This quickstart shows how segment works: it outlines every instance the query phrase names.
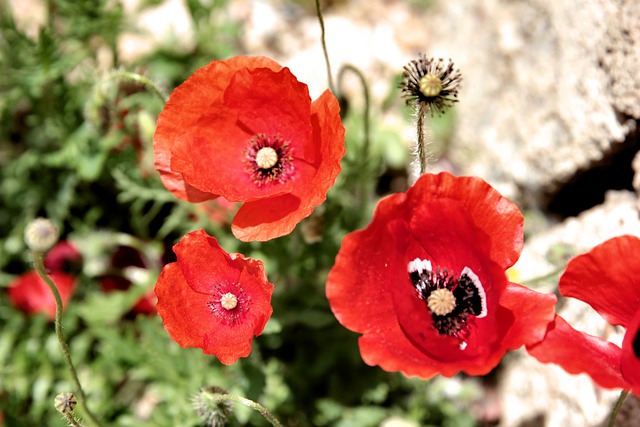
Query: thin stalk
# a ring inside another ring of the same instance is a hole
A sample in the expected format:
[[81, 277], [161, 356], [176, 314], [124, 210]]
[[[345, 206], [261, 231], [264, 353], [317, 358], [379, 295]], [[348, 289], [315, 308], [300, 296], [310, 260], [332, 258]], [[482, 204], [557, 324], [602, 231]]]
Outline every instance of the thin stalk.
[[321, 29], [321, 42], [323, 50], [326, 66], [328, 77], [328, 83], [330, 91], [335, 94], [335, 88], [332, 75], [329, 57], [326, 45], [325, 36], [325, 29], [323, 16], [320, 4], [320, 0], [315, 0], [317, 14]]
[[62, 312], [63, 306], [61, 297], [57, 287], [51, 278], [46, 274], [43, 259], [43, 253], [39, 252], [33, 252], [33, 256], [35, 268], [38, 274], [45, 282], [49, 287], [54, 296], [56, 304], [55, 323], [55, 331], [67, 365], [71, 376], [76, 388], [76, 395], [78, 402], [87, 416], [94, 425], [100, 427], [101, 424], [87, 406], [86, 401], [86, 396], [78, 377], [75, 367], [73, 363], [68, 345], [64, 337], [62, 329]]
[[63, 416], [70, 426], [75, 427], [81, 427], [81, 424], [76, 420], [72, 414], [68, 414], [64, 413]]
[[119, 70], [112, 73], [109, 77], [112, 79], [120, 79], [133, 81], [142, 84], [149, 90], [157, 96], [165, 103], [167, 102], [167, 98], [152, 80], [142, 75], [132, 72]]
[[626, 390], [623, 390], [625, 391], [622, 391], [612, 410], [610, 418], [608, 423], [608, 427], [614, 427], [616, 422], [617, 415], [630, 391]]
[[258, 403], [248, 399], [238, 396], [231, 394], [221, 393], [223, 394], [212, 394], [211, 398], [216, 401], [225, 401], [234, 403], [238, 403], [248, 407], [260, 413], [269, 423], [275, 427], [283, 427], [281, 423], [263, 406]]
[[419, 166], [419, 176], [420, 176], [426, 173], [428, 168], [428, 146], [431, 142], [431, 131], [428, 120], [429, 120], [431, 108], [428, 104], [423, 104], [418, 111], [417, 126], [417, 154]]
[[[360, 81], [362, 87], [364, 99], [364, 118], [363, 122], [364, 140], [360, 158], [361, 170], [366, 171], [369, 164], [369, 155], [371, 142], [370, 133], [371, 129], [370, 120], [370, 97], [369, 88], [365, 78], [362, 72], [351, 64], [344, 64], [341, 68], [338, 74], [338, 97], [344, 97], [343, 84], [344, 75], [348, 72], [354, 73]], [[370, 180], [368, 179], [361, 179], [362, 186], [361, 191], [361, 206], [365, 207], [368, 200], [368, 194], [367, 187]]]

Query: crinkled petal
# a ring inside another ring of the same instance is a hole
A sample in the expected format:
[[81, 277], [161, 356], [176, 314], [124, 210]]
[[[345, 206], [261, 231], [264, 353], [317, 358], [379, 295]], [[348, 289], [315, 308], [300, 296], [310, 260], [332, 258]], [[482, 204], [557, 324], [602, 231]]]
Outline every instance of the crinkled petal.
[[211, 328], [212, 316], [207, 304], [210, 298], [208, 294], [194, 291], [185, 278], [180, 267], [177, 263], [170, 263], [163, 268], [155, 287], [155, 292], [158, 299], [156, 309], [163, 322], [164, 328], [173, 340], [183, 347], [190, 347], [203, 348], [205, 337]]
[[621, 348], [603, 339], [575, 330], [561, 317], [556, 314], [554, 322], [550, 324], [544, 339], [537, 344], [527, 347], [527, 352], [541, 362], [556, 364], [569, 373], [574, 374], [586, 373], [600, 386], [606, 388], [620, 388], [629, 389], [629, 384], [623, 379], [620, 369]]
[[218, 324], [206, 334], [203, 350], [207, 353], [215, 355], [224, 364], [233, 364], [241, 357], [247, 357], [251, 351], [253, 337], [259, 335], [263, 330], [272, 313], [272, 308], [270, 303], [273, 286], [267, 282], [263, 267], [252, 261], [252, 265], [248, 265], [242, 272], [240, 279], [244, 291], [250, 294], [251, 298], [248, 303], [247, 315], [240, 323], [232, 325], [224, 325]]
[[557, 297], [552, 294], [546, 294], [538, 292], [521, 285], [513, 283], [509, 283], [506, 290], [502, 295], [500, 302], [501, 309], [507, 310], [513, 313], [513, 317], [514, 321], [504, 336], [502, 344], [506, 349], [511, 350], [517, 349], [523, 345], [532, 345], [539, 342], [545, 337], [548, 325], [554, 320], [555, 314], [555, 305], [557, 301]]
[[311, 101], [308, 91], [307, 85], [300, 82], [293, 76], [288, 68], [284, 68], [276, 72], [263, 68], [252, 70], [240, 70], [234, 74], [224, 94], [224, 106], [235, 112], [238, 120], [238, 126], [247, 129], [251, 135], [259, 134], [276, 135], [283, 137], [292, 147], [294, 157], [299, 157], [303, 154], [295, 152], [307, 145], [311, 132], [310, 114]]
[[244, 203], [233, 220], [232, 231], [237, 238], [244, 241], [258, 240], [263, 241], [289, 234], [301, 220], [311, 215], [315, 207], [321, 205], [326, 198], [326, 193], [333, 185], [341, 170], [340, 163], [345, 153], [344, 140], [344, 128], [340, 121], [338, 101], [328, 90], [312, 104], [313, 139], [308, 147], [306, 158], [312, 159], [313, 164], [296, 162], [296, 174], [292, 181], [291, 193], [267, 199]]
[[178, 263], [189, 286], [196, 292], [209, 295], [215, 285], [222, 283], [237, 283], [243, 266], [235, 262], [228, 255], [219, 245], [216, 239], [206, 234], [205, 230], [197, 230], [186, 235], [173, 247], [178, 259]]
[[594, 247], [590, 252], [573, 258], [569, 263], [559, 282], [559, 290], [565, 296], [577, 298], [589, 304], [609, 323], [626, 327], [634, 316], [640, 304], [640, 262], [635, 258], [640, 251], [640, 240], [636, 237], [627, 235], [614, 238]]
[[194, 72], [184, 83], [174, 90], [159, 117], [153, 139], [154, 143], [155, 165], [161, 176], [162, 181], [166, 188], [179, 198], [192, 202], [199, 202], [214, 198], [218, 195], [199, 190], [184, 181], [183, 174], [171, 170], [172, 155], [171, 151], [175, 142], [183, 138], [192, 139], [191, 133], [197, 133], [199, 129], [198, 123], [203, 116], [218, 108], [222, 104], [224, 91], [234, 73], [240, 69], [267, 68], [278, 72], [282, 67], [271, 59], [264, 57], [247, 57], [239, 56], [223, 61], [214, 61]]
[[[513, 265], [519, 257], [523, 246], [523, 218], [517, 206], [503, 196], [482, 179], [475, 177], [457, 177], [444, 172], [436, 175], [430, 174], [423, 174], [418, 180], [407, 192], [410, 205], [417, 206], [423, 203], [426, 204], [433, 200], [448, 201], [460, 204], [476, 227], [490, 237], [488, 244], [488, 255], [493, 261], [505, 269]], [[425, 224], [425, 233], [429, 233], [429, 225]]]

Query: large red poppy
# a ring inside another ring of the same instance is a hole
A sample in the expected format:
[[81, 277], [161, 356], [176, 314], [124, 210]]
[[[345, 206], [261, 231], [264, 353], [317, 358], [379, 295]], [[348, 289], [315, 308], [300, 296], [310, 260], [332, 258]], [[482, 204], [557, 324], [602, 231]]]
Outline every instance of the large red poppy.
[[640, 250], [640, 238], [626, 235], [611, 239], [595, 247], [589, 252], [572, 259], [560, 279], [559, 290], [562, 295], [579, 299], [591, 305], [609, 324], [623, 326], [626, 330], [621, 348], [605, 339], [587, 334], [574, 329], [559, 315], [551, 325], [544, 340], [538, 344], [528, 347], [529, 353], [543, 363], [555, 363], [571, 374], [586, 373], [599, 385], [606, 388], [620, 388], [632, 390], [635, 394], [640, 395], [640, 264], [636, 257]]
[[486, 374], [497, 365], [506, 351], [541, 340], [554, 314], [555, 296], [538, 293], [522, 286], [508, 282], [505, 272], [518, 259], [523, 243], [523, 218], [516, 206], [479, 178], [454, 176], [448, 173], [422, 175], [406, 193], [393, 194], [380, 201], [370, 225], [345, 237], [327, 281], [327, 294], [331, 307], [339, 322], [350, 330], [362, 334], [359, 340], [361, 355], [366, 363], [426, 379], [438, 374], [450, 376], [462, 371], [472, 375]]
[[247, 357], [251, 350], [252, 339], [261, 333], [272, 313], [271, 300], [273, 285], [268, 282], [262, 262], [234, 253], [228, 254], [219, 245], [216, 239], [199, 230], [186, 234], [174, 248], [178, 262], [168, 264], [164, 267], [156, 284], [155, 291], [158, 298], [157, 311], [161, 317], [165, 328], [174, 341], [184, 347], [199, 347], [207, 354], [215, 355], [223, 364], [231, 364], [241, 357]]
[[290, 233], [296, 225], [322, 203], [340, 171], [340, 161], [344, 154], [344, 128], [341, 123], [337, 99], [328, 90], [312, 103], [306, 85], [298, 81], [288, 69], [265, 57], [235, 57], [227, 60], [215, 61], [198, 70], [173, 92], [158, 119], [154, 140], [155, 162], [165, 187], [183, 200], [199, 202], [222, 196], [233, 202], [243, 202], [232, 223], [234, 236], [244, 241], [257, 240], [263, 241]]
[[[45, 313], [50, 320], [55, 319], [56, 305], [55, 299], [49, 287], [40, 277], [36, 271], [30, 271], [20, 276], [11, 282], [8, 289], [9, 298], [14, 306], [28, 314]], [[53, 272], [49, 275], [56, 285], [62, 299], [63, 307], [65, 307], [70, 299], [75, 288], [76, 280], [74, 276], [59, 272]]]

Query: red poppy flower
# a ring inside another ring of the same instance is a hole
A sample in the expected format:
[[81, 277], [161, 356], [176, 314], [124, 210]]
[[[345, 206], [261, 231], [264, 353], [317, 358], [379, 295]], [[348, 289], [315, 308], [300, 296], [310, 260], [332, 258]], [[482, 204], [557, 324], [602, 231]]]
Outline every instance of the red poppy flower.
[[[17, 277], [9, 286], [8, 290], [9, 298], [13, 305], [27, 314], [45, 313], [50, 320], [55, 318], [56, 305], [54, 296], [48, 286], [34, 270]], [[55, 272], [50, 274], [59, 291], [64, 308], [70, 299], [75, 287], [76, 278], [72, 276], [64, 273]]]
[[548, 323], [553, 319], [554, 296], [541, 294], [519, 285], [508, 282], [505, 272], [518, 259], [523, 243], [523, 219], [517, 207], [481, 179], [441, 173], [422, 175], [406, 193], [393, 194], [380, 201], [370, 226], [346, 236], [328, 278], [327, 294], [332, 310], [341, 324], [353, 331], [363, 334], [359, 339], [360, 353], [367, 364], [426, 379], [438, 374], [450, 376], [462, 371], [472, 375], [486, 374], [497, 365], [506, 351], [542, 340]]
[[341, 123], [337, 99], [327, 90], [312, 103], [306, 85], [297, 81], [288, 69], [265, 57], [236, 57], [223, 61], [214, 61], [198, 70], [173, 92], [158, 119], [154, 140], [155, 162], [165, 187], [183, 200], [199, 202], [222, 196], [233, 202], [243, 202], [232, 223], [232, 231], [239, 240], [267, 240], [290, 233], [298, 222], [310, 215], [314, 208], [322, 203], [340, 171], [340, 161], [344, 154], [344, 128]]
[[640, 395], [640, 262], [635, 258], [640, 251], [640, 239], [633, 236], [621, 236], [609, 240], [595, 247], [589, 252], [572, 259], [560, 279], [559, 290], [562, 295], [579, 299], [591, 305], [608, 323], [626, 328], [626, 332], [622, 343], [622, 348], [604, 339], [575, 330], [561, 317], [557, 315], [554, 322], [549, 325], [549, 329], [543, 341], [527, 348], [529, 353], [543, 363], [555, 363], [571, 374], [586, 373], [599, 385], [606, 388], [620, 388], [632, 390], [635, 394]]
[[206, 354], [213, 354], [224, 364], [231, 364], [241, 357], [247, 357], [251, 350], [252, 339], [261, 333], [272, 313], [271, 300], [273, 285], [267, 281], [263, 263], [235, 253], [228, 254], [219, 245], [216, 239], [199, 230], [186, 234], [174, 248], [178, 262], [168, 264], [163, 268], [155, 288], [158, 299], [157, 310], [163, 321], [165, 328], [174, 341], [184, 347], [201, 347]]
[[44, 259], [44, 264], [47, 270], [51, 272], [63, 272], [67, 273], [79, 271], [82, 260], [82, 256], [74, 244], [69, 241], [61, 241], [47, 253]]

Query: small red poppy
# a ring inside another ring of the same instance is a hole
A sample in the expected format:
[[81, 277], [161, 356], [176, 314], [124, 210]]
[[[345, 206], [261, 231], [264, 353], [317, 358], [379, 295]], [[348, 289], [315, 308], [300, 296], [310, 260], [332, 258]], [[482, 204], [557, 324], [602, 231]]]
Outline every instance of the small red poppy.
[[296, 225], [322, 203], [340, 171], [340, 161], [344, 154], [344, 128], [341, 123], [337, 99], [328, 90], [312, 103], [306, 85], [298, 81], [288, 69], [265, 57], [235, 57], [227, 60], [215, 61], [198, 70], [173, 92], [158, 119], [154, 140], [155, 165], [166, 188], [183, 200], [199, 202], [222, 196], [233, 202], [244, 202], [232, 221], [232, 233], [242, 241], [267, 240], [290, 233]]
[[46, 269], [51, 272], [63, 272], [67, 273], [78, 272], [81, 268], [82, 258], [81, 254], [72, 242], [68, 241], [61, 241], [49, 251], [47, 253], [44, 259], [44, 264]]
[[[54, 297], [49, 287], [40, 277], [36, 271], [30, 271], [20, 276], [11, 282], [8, 289], [9, 298], [13, 305], [27, 314], [45, 313], [50, 320], [55, 318], [56, 305]], [[76, 278], [70, 275], [58, 272], [54, 272], [49, 275], [56, 285], [62, 299], [63, 307], [65, 307], [70, 299], [75, 288]]]
[[362, 334], [359, 341], [361, 355], [367, 364], [426, 379], [438, 374], [452, 376], [461, 371], [474, 375], [486, 374], [497, 365], [506, 351], [542, 340], [548, 323], [553, 319], [554, 296], [542, 294], [508, 281], [505, 272], [518, 259], [523, 243], [523, 218], [516, 206], [479, 178], [454, 176], [448, 173], [425, 174], [405, 193], [393, 194], [380, 201], [370, 225], [345, 237], [327, 281], [327, 294], [332, 310], [341, 324], [351, 330]]
[[636, 395], [640, 395], [640, 262], [635, 258], [640, 251], [640, 238], [627, 235], [611, 239], [593, 248], [590, 252], [577, 256], [570, 261], [559, 282], [559, 291], [563, 296], [576, 298], [590, 304], [609, 324], [623, 326], [626, 330], [621, 348], [605, 339], [587, 334], [574, 329], [561, 317], [557, 315], [554, 322], [549, 325], [549, 329], [543, 341], [527, 348], [528, 352], [543, 363], [555, 363], [571, 374], [586, 373], [599, 385], [606, 388], [620, 388], [632, 390]]
[[155, 288], [158, 299], [157, 310], [163, 321], [164, 326], [171, 338], [183, 347], [199, 347], [207, 354], [215, 355], [224, 364], [233, 364], [241, 357], [247, 357], [250, 352], [253, 337], [260, 335], [272, 313], [271, 300], [273, 286], [267, 279], [263, 263], [235, 253], [228, 254], [219, 245], [216, 239], [199, 230], [186, 234], [174, 248], [178, 262], [168, 264], [163, 268]]

